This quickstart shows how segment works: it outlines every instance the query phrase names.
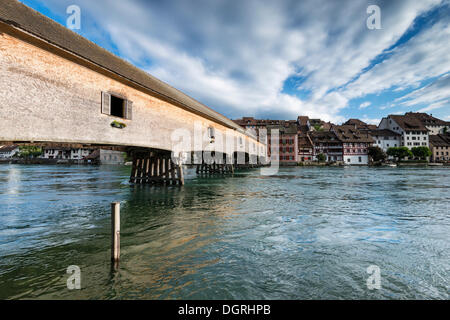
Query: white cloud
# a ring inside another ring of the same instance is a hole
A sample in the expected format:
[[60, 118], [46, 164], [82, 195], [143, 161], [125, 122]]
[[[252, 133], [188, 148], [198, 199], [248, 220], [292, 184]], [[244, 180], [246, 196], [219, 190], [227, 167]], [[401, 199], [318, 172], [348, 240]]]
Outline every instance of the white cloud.
[[381, 119], [373, 118], [369, 118], [365, 115], [361, 118], [361, 122], [362, 121], [368, 124], [378, 125], [380, 123]]
[[344, 90], [343, 94], [349, 98], [364, 96], [370, 93], [378, 93], [391, 88], [402, 90], [413, 87], [418, 87], [422, 81], [435, 77], [437, 77], [450, 71], [450, 36], [450, 27], [447, 21], [443, 21], [437, 23], [431, 28], [422, 32], [403, 45], [394, 49], [391, 57], [385, 60], [360, 76], [356, 81], [352, 83]]
[[412, 92], [396, 100], [400, 105], [407, 106], [420, 106], [427, 105], [421, 109], [420, 108], [420, 112], [427, 112], [432, 110], [441, 108], [445, 106], [450, 107], [450, 73], [440, 77], [436, 80], [430, 84]]
[[360, 103], [359, 109], [363, 109], [366, 108], [371, 105], [371, 102], [367, 101], [368, 102], [365, 102], [361, 104]]

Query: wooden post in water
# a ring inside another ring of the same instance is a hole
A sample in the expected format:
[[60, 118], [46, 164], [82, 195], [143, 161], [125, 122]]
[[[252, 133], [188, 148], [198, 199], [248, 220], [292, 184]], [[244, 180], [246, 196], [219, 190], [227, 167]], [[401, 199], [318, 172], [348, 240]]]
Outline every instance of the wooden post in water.
[[120, 257], [120, 202], [115, 202], [111, 203], [111, 229], [112, 233], [111, 254], [111, 260], [116, 263], [119, 261]]

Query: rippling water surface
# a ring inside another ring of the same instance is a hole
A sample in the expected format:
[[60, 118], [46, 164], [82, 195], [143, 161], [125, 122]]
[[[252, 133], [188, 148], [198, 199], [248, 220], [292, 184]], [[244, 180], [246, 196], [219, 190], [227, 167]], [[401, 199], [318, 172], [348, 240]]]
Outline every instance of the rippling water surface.
[[[198, 178], [190, 171], [184, 187], [157, 188], [145, 186], [132, 187], [128, 184], [129, 168], [120, 167], [50, 166], [0, 165], [0, 299], [181, 299], [448, 299], [450, 267], [450, 205], [450, 168], [282, 168], [277, 176], [262, 177], [256, 169], [223, 178]], [[122, 229], [120, 270], [112, 273], [110, 263], [110, 205], [111, 201], [121, 201]], [[78, 265], [81, 269], [81, 290], [68, 291], [66, 270], [69, 265]], [[367, 289], [367, 268], [372, 264], [381, 268], [381, 290]]]

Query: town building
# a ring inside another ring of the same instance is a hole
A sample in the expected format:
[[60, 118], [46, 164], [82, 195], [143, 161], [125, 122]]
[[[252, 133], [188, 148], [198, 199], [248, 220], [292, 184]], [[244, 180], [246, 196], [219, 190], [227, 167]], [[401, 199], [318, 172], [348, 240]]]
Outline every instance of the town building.
[[333, 124], [330, 122], [326, 122], [320, 119], [309, 119], [310, 126], [310, 130], [313, 131], [330, 131], [331, 128]]
[[340, 126], [333, 126], [331, 130], [338, 138], [342, 143], [343, 153], [343, 159], [344, 163], [351, 165], [367, 165], [369, 161], [368, 156], [368, 149], [374, 142], [374, 141], [368, 132], [363, 133], [358, 130], [355, 125], [342, 125]]
[[334, 132], [330, 131], [313, 131], [309, 133], [309, 134], [313, 147], [313, 160], [318, 160], [318, 155], [321, 154], [325, 155], [327, 162], [337, 162], [343, 161], [343, 145]]
[[430, 161], [435, 162], [446, 162], [450, 161], [450, 133], [445, 134], [431, 135], [430, 136], [430, 147], [432, 154], [431, 158], [430, 156]]
[[310, 136], [307, 132], [301, 132], [301, 130], [298, 134], [298, 161], [301, 162], [308, 162], [313, 161], [314, 155], [314, 146]]
[[100, 164], [105, 165], [121, 165], [125, 163], [125, 153], [120, 151], [108, 150], [100, 149], [99, 152], [99, 157], [98, 159]]
[[87, 156], [94, 151], [94, 149], [80, 148], [63, 147], [57, 146], [52, 146], [48, 147], [43, 147], [43, 153], [41, 158], [49, 159], [70, 160], [83, 160], [83, 158]]
[[41, 158], [49, 159], [68, 160], [82, 162], [86, 163], [107, 164], [117, 165], [124, 164], [125, 160], [125, 156], [124, 152], [103, 149], [93, 148], [81, 148], [65, 147], [54, 145], [56, 146], [44, 147], [43, 152]]
[[298, 160], [298, 151], [297, 124], [292, 122], [289, 126], [277, 125], [267, 125], [268, 154], [269, 158], [272, 153], [272, 130], [279, 130], [279, 159], [281, 165], [293, 165], [297, 164]]
[[374, 140], [374, 142], [373, 146], [376, 146], [380, 148], [384, 151], [386, 152], [389, 148], [394, 147], [399, 147], [401, 143], [401, 135], [398, 133], [388, 129], [374, 129], [376, 130], [371, 130], [369, 131], [370, 137], [371, 135]]
[[252, 117], [242, 117], [244, 118], [233, 120], [236, 124], [237, 124], [246, 129], [253, 129], [257, 130], [262, 129], [266, 129], [268, 125], [277, 126], [282, 126], [287, 127], [293, 124], [295, 124], [298, 122], [295, 120], [280, 120], [260, 119], [256, 119]]
[[301, 132], [306, 133], [311, 130], [311, 126], [310, 121], [308, 116], [298, 116], [297, 121], [298, 127], [298, 131]]
[[424, 146], [429, 147], [428, 132], [429, 131], [421, 121], [417, 117], [412, 114], [408, 114], [402, 115], [390, 115], [382, 119], [378, 127], [380, 129], [387, 129], [395, 132], [400, 134], [400, 147], [405, 146], [410, 149], [414, 147], [420, 146]]
[[0, 146], [0, 159], [10, 159], [12, 158], [19, 153], [19, 146], [17, 145], [8, 145], [4, 146]]
[[428, 130], [429, 135], [434, 135], [443, 134], [450, 130], [450, 122], [444, 121], [426, 113], [412, 112], [407, 112], [404, 116], [414, 117], [420, 121]]
[[368, 124], [358, 119], [351, 118], [342, 125], [350, 125], [355, 126], [358, 131], [363, 133], [366, 132], [377, 129], [377, 126], [375, 125]]

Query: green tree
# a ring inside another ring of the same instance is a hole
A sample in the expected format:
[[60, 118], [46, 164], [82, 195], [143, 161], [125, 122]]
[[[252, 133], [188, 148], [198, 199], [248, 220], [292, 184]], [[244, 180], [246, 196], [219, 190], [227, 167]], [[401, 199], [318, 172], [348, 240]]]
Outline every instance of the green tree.
[[42, 155], [43, 152], [41, 147], [33, 146], [20, 146], [18, 156], [21, 158], [26, 158], [26, 159], [38, 157], [38, 156]]
[[408, 157], [412, 157], [413, 155], [411, 151], [406, 147], [390, 147], [387, 151], [387, 155], [391, 156], [397, 159], [398, 160]]
[[326, 160], [326, 156], [322, 153], [320, 153], [317, 157], [318, 161], [321, 162], [325, 162]]
[[377, 146], [373, 146], [368, 148], [368, 154], [372, 159], [372, 160], [376, 162], [380, 161], [384, 161], [387, 157], [386, 153], [380, 148]]
[[427, 147], [425, 146], [422, 146], [418, 147], [413, 147], [411, 150], [411, 151], [414, 156], [415, 157], [421, 159], [426, 159], [426, 158], [431, 156], [432, 154], [431, 150]]

